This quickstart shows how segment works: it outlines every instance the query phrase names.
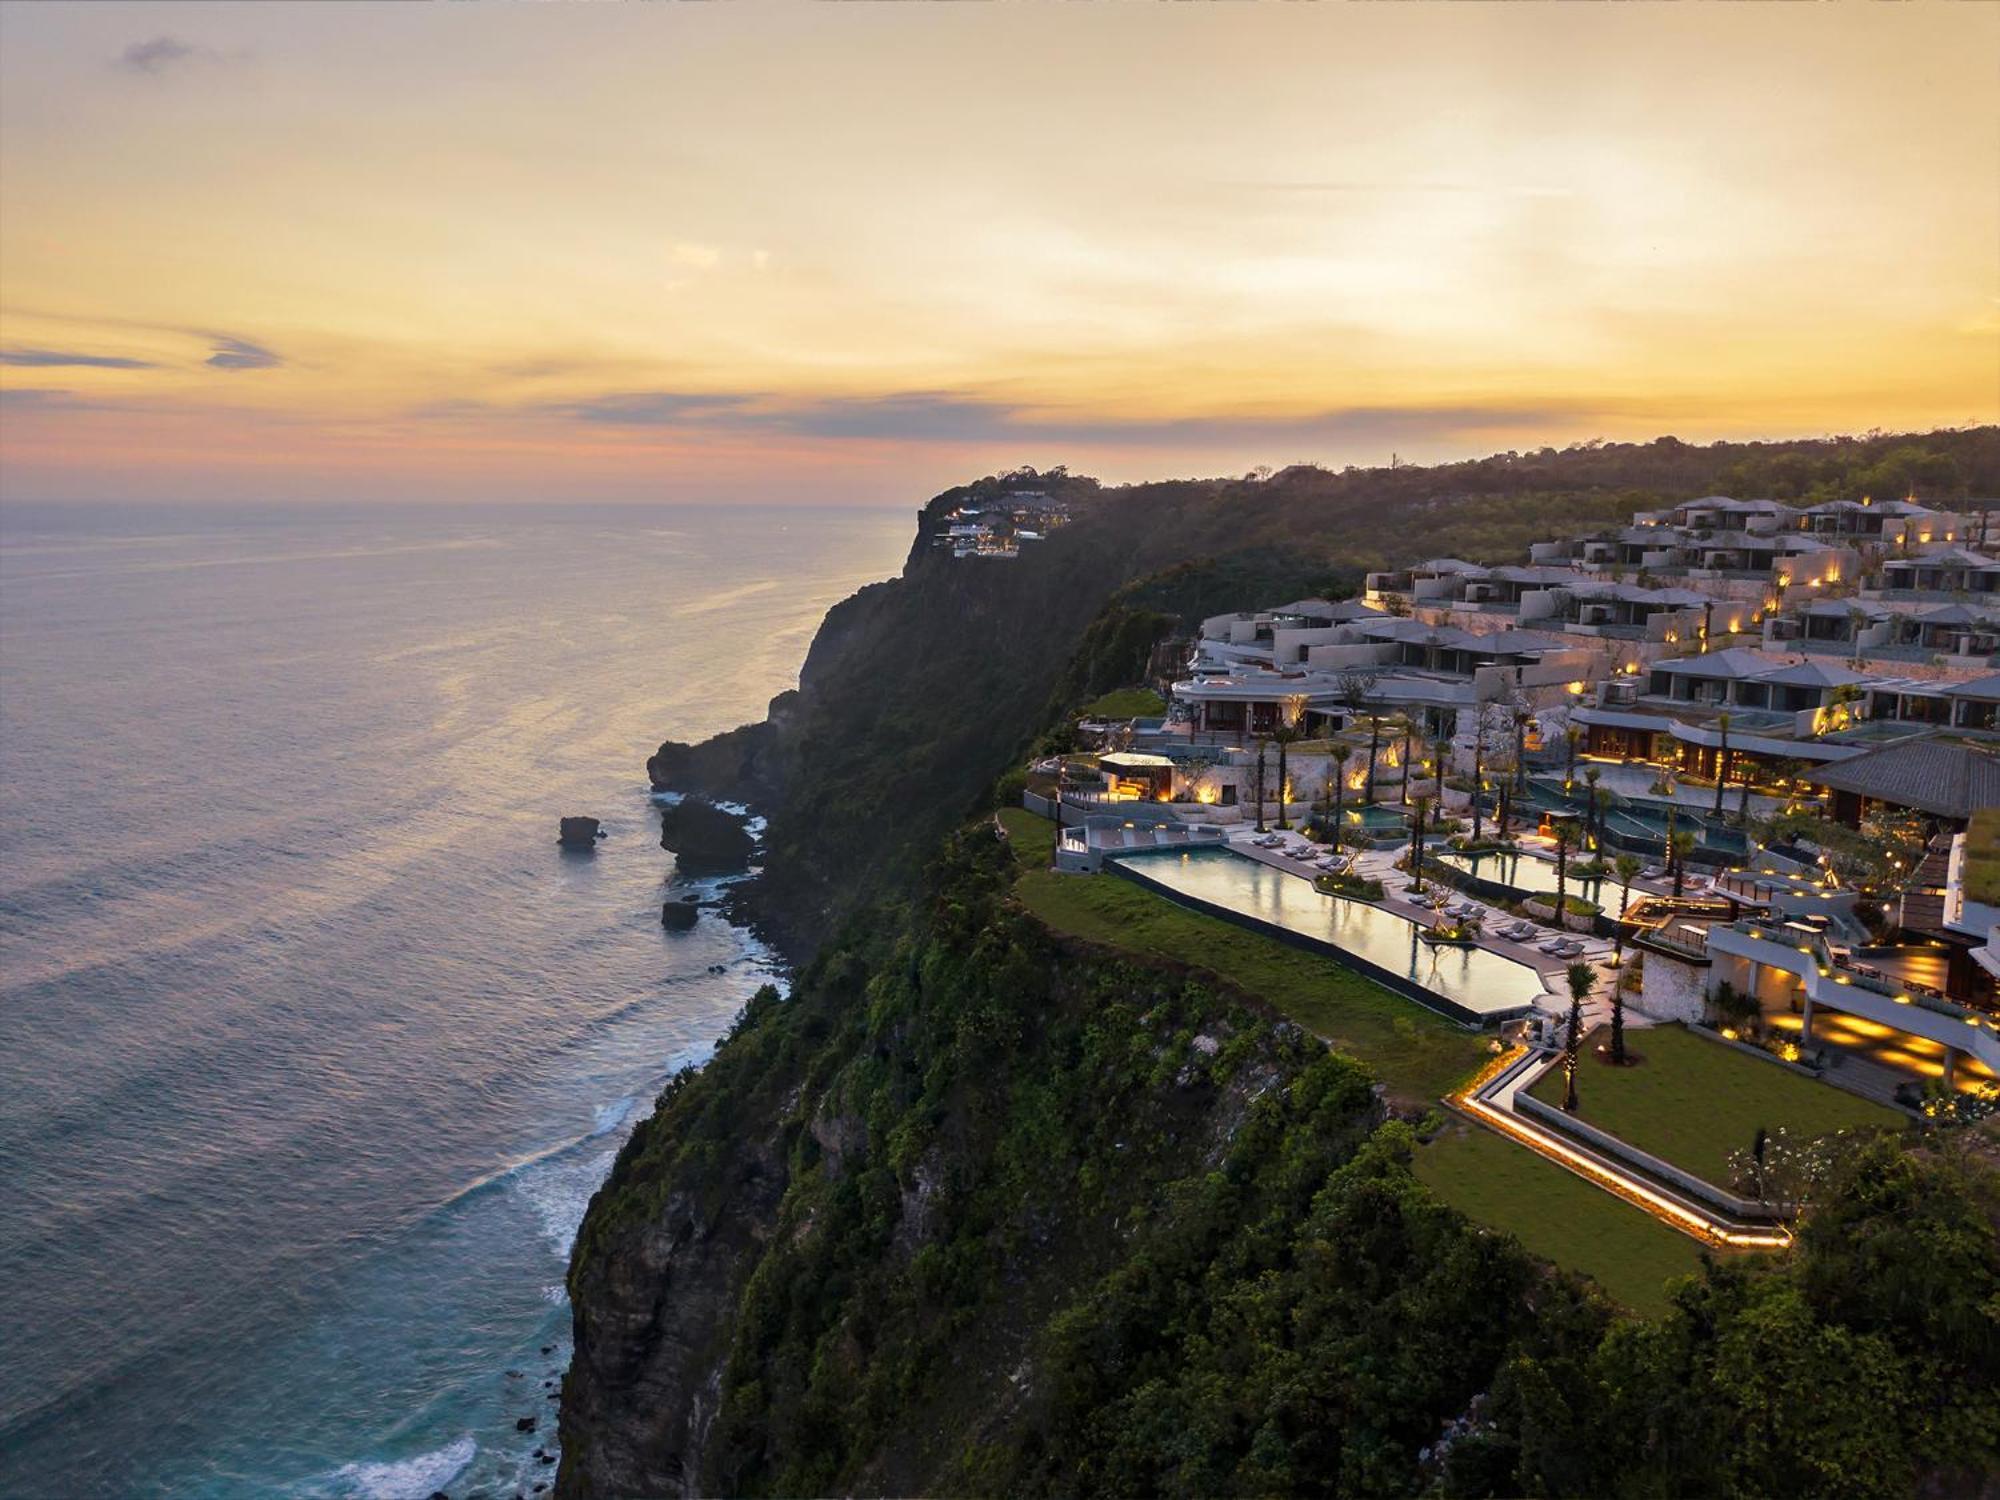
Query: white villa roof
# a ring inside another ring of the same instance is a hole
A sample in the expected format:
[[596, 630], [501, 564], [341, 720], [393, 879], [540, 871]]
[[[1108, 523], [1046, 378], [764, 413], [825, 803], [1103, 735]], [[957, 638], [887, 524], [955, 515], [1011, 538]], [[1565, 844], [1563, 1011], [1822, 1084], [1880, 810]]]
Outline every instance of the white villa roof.
[[1874, 681], [1872, 677], [1837, 665], [1819, 661], [1804, 661], [1757, 676], [1757, 680], [1767, 684], [1822, 687], [1827, 686], [1839, 686]]
[[1768, 499], [1740, 500], [1725, 496], [1715, 495], [1685, 502], [1681, 508], [1691, 509], [1698, 507], [1718, 509], [1734, 512], [1770, 513], [1785, 509], [1778, 502]]
[[1912, 557], [1890, 559], [1884, 567], [1913, 566], [1923, 564], [1963, 565], [1981, 568], [2000, 568], [2000, 560], [1958, 545], [1936, 545], [1919, 549]]
[[1731, 648], [1722, 651], [1656, 662], [1653, 668], [1691, 677], [1721, 679], [1744, 679], [1757, 677], [1788, 664], [1746, 648]]
[[1985, 702], [2000, 702], [2000, 672], [1946, 686], [1946, 696]]

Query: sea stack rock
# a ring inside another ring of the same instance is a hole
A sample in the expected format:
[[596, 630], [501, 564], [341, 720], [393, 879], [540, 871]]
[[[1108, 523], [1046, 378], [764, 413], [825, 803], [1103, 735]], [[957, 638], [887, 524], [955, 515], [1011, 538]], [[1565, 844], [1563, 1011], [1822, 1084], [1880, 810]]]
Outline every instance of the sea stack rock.
[[694, 927], [698, 920], [700, 908], [696, 901], [684, 899], [671, 899], [662, 903], [661, 924], [664, 929], [671, 931], [685, 931]]
[[683, 873], [696, 875], [729, 873], [746, 869], [756, 846], [743, 818], [711, 802], [690, 796], [671, 806], [661, 807], [662, 846], [675, 854], [677, 868]]
[[594, 849], [596, 842], [606, 836], [597, 818], [583, 816], [567, 816], [560, 819], [559, 843], [566, 848], [576, 850], [587, 850]]

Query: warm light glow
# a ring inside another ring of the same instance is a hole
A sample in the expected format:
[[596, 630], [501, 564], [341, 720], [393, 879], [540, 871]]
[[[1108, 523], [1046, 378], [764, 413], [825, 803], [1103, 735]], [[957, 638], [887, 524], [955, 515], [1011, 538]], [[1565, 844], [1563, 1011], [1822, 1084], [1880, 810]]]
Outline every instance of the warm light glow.
[[[1590, 14], [1537, 7], [200, 6], [10, 5], [0, 57], [0, 247], [7, 351], [0, 479], [23, 499], [855, 501], [904, 507], [952, 482], [1030, 460], [1121, 479], [1242, 472], [1257, 463], [1425, 461], [1588, 440], [1755, 438], [1994, 421], [1992, 58], [2000, 48], [1995, 7], [1604, 7]], [[121, 59], [156, 36], [173, 46], [144, 65]]]

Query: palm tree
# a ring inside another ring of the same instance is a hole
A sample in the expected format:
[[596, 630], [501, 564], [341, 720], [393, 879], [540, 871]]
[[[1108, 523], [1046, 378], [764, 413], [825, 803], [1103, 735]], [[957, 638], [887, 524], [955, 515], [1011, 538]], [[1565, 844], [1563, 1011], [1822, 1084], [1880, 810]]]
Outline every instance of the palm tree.
[[1621, 886], [1621, 904], [1618, 924], [1614, 937], [1614, 965], [1622, 968], [1623, 920], [1629, 907], [1631, 883], [1642, 867], [1640, 859], [1628, 853], [1621, 853], [1614, 859], [1613, 868]]
[[1477, 845], [1481, 837], [1482, 819], [1482, 808], [1480, 798], [1483, 780], [1483, 757], [1484, 729], [1483, 708], [1475, 708], [1475, 729], [1473, 751], [1472, 784], [1472, 842]]
[[1556, 921], [1559, 927], [1565, 925], [1567, 864], [1571, 831], [1571, 826], [1566, 818], [1555, 823], [1556, 877], [1557, 881], [1556, 900]]
[[1266, 832], [1265, 817], [1266, 777], [1266, 741], [1260, 737], [1257, 742], [1257, 756], [1255, 764], [1254, 788], [1256, 797], [1256, 830], [1259, 834]]
[[1514, 784], [1517, 791], [1521, 790], [1525, 783], [1525, 733], [1527, 724], [1532, 720], [1532, 714], [1524, 704], [1513, 708], [1510, 713], [1514, 738]]
[[1301, 737], [1296, 723], [1288, 724], [1281, 723], [1273, 729], [1271, 736], [1277, 747], [1278, 813], [1276, 825], [1281, 830], [1289, 828], [1287, 813], [1287, 800], [1289, 791], [1288, 770], [1288, 745]]
[[1330, 752], [1330, 759], [1334, 770], [1329, 779], [1332, 787], [1332, 826], [1330, 841], [1333, 850], [1337, 853], [1341, 846], [1345, 781], [1345, 767], [1353, 752], [1351, 747], [1343, 743], [1335, 743]]
[[1581, 1038], [1582, 1004], [1594, 987], [1596, 974], [1588, 964], [1579, 962], [1569, 965], [1566, 976], [1572, 1000], [1567, 1022], [1564, 1060], [1565, 1084], [1564, 1111], [1574, 1114], [1580, 1109], [1576, 1080]]
[[1407, 807], [1410, 800], [1410, 782], [1413, 769], [1412, 758], [1412, 744], [1415, 731], [1413, 723], [1406, 717], [1404, 721], [1402, 744], [1402, 777], [1399, 794], [1399, 802]]
[[1669, 842], [1673, 871], [1673, 894], [1676, 899], [1681, 898], [1684, 892], [1686, 858], [1696, 845], [1696, 836], [1691, 832], [1676, 832], [1670, 836]]
[[1423, 863], [1425, 827], [1430, 798], [1422, 796], [1415, 798], [1415, 807], [1412, 820], [1411, 861], [1414, 878], [1412, 885], [1415, 892], [1421, 893], [1423, 889]]
[[1611, 1061], [1616, 1066], [1625, 1066], [1628, 1062], [1625, 1040], [1623, 990], [1622, 975], [1614, 975], [1612, 983], [1611, 1011]]
[[1565, 791], [1569, 791], [1574, 784], [1577, 749], [1583, 737], [1582, 727], [1572, 724], [1565, 729], [1566, 754]]
[[1376, 769], [1380, 747], [1380, 712], [1371, 706], [1368, 710], [1370, 726], [1370, 740], [1365, 791], [1366, 801], [1371, 804], [1375, 801]]
[[1586, 826], [1587, 844], [1594, 849], [1602, 835], [1598, 817], [1599, 807], [1601, 771], [1593, 765], [1585, 770], [1586, 788]]
[[1720, 739], [1718, 751], [1716, 791], [1713, 812], [1718, 818], [1722, 815], [1724, 793], [1730, 762], [1728, 739], [1731, 717], [1730, 712], [1724, 711], [1718, 715], [1717, 723]]

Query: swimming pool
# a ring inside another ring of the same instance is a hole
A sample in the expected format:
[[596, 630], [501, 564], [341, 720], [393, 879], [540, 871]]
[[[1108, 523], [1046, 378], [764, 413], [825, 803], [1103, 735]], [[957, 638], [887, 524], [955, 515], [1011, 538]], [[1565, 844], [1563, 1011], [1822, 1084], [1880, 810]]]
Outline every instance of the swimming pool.
[[[1477, 878], [1498, 883], [1526, 893], [1554, 895], [1557, 885], [1554, 861], [1513, 853], [1460, 854], [1446, 851], [1432, 851], [1426, 859], [1463, 870]], [[1617, 909], [1619, 894], [1616, 883], [1599, 879], [1583, 879], [1571, 873], [1567, 879], [1566, 894], [1595, 902], [1609, 911]], [[1571, 862], [1572, 873], [1579, 860], [1573, 856]]]
[[1176, 854], [1147, 854], [1117, 859], [1119, 872], [1181, 900], [1245, 918], [1332, 948], [1430, 992], [1445, 1010], [1463, 1019], [1488, 1022], [1526, 1010], [1545, 989], [1538, 973], [1526, 965], [1479, 948], [1433, 947], [1417, 939], [1418, 925], [1386, 909], [1318, 892], [1310, 881], [1226, 850], [1208, 849]]

